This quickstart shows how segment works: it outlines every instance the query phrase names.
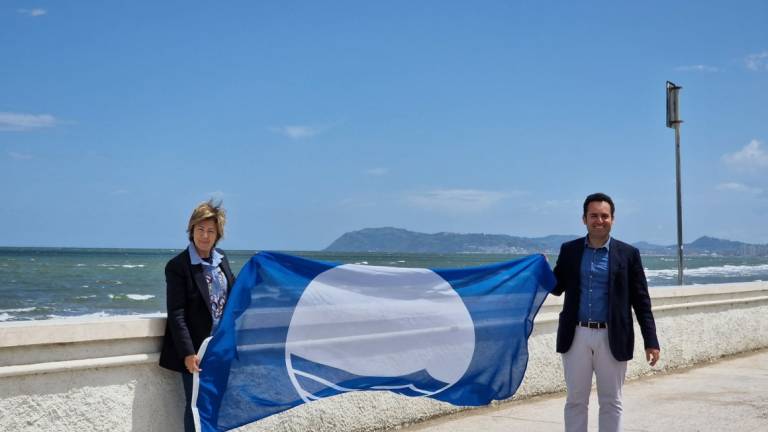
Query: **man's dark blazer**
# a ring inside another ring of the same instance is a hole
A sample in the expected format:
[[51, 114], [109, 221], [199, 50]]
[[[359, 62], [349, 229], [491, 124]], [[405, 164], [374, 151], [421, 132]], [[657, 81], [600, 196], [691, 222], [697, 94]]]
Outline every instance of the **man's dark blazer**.
[[[607, 327], [611, 352], [617, 361], [627, 361], [633, 357], [634, 343], [634, 334], [631, 309], [634, 309], [644, 341], [645, 348], [659, 348], [654, 319], [651, 309], [651, 302], [648, 292], [647, 284], [638, 248], [611, 238], [609, 246], [609, 269], [608, 318]], [[577, 325], [581, 291], [580, 286], [581, 263], [586, 239], [583, 237], [578, 239], [562, 244], [554, 271], [557, 283], [552, 293], [558, 296], [565, 292], [563, 309], [559, 317], [556, 348], [560, 354], [568, 351], [572, 343]]]
[[[209, 292], [201, 264], [192, 265], [188, 249], [185, 250], [169, 261], [165, 267], [166, 287], [167, 317], [165, 334], [159, 363], [162, 367], [181, 372], [186, 370], [184, 364], [184, 358], [197, 352], [204, 339], [211, 335], [213, 321], [211, 312]], [[219, 265], [228, 282], [227, 289], [228, 294], [234, 282], [234, 277], [227, 259], [225, 255]], [[223, 255], [222, 251], [216, 250]]]

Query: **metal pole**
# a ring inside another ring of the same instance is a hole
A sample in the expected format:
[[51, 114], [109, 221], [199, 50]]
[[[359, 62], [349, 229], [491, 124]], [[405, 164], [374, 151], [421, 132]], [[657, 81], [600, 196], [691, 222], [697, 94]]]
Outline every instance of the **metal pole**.
[[677, 234], [678, 256], [678, 285], [683, 285], [683, 249], [682, 226], [682, 215], [681, 192], [681, 175], [680, 152], [680, 122], [675, 123], [675, 139], [676, 161], [676, 189], [677, 211]]
[[666, 86], [667, 104], [667, 115], [666, 124], [668, 128], [675, 128], [675, 134], [676, 172], [676, 193], [677, 215], [677, 235], [678, 257], [678, 285], [683, 285], [683, 250], [682, 227], [681, 181], [680, 146], [680, 125], [682, 122], [679, 117], [679, 105], [678, 94], [681, 87], [667, 80]]

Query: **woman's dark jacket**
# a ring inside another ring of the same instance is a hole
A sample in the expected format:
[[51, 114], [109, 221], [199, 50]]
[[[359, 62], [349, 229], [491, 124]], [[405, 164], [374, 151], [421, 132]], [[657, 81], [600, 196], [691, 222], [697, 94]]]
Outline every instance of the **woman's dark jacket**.
[[[167, 320], [165, 333], [159, 363], [162, 367], [181, 372], [185, 370], [184, 359], [187, 355], [196, 354], [204, 339], [211, 335], [213, 321], [211, 312], [209, 290], [204, 276], [202, 264], [192, 265], [188, 248], [167, 262], [165, 269], [166, 286]], [[227, 296], [234, 282], [234, 278], [227, 257], [223, 256], [220, 267], [227, 280]], [[224, 255], [223, 251], [216, 249], [220, 254]]]

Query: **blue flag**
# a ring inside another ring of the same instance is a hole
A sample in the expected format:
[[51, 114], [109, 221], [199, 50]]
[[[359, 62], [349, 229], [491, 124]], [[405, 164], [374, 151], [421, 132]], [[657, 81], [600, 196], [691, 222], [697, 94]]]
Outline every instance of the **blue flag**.
[[534, 255], [513, 261], [472, 268], [440, 270], [326, 263], [278, 253], [262, 252], [252, 257], [239, 273], [218, 326], [201, 349], [201, 370], [195, 377], [192, 406], [198, 431], [226, 431], [314, 400], [353, 391], [386, 390], [409, 396], [425, 396], [457, 405], [476, 406], [511, 397], [521, 383], [528, 361], [527, 340], [532, 331], [534, 317], [556, 281], [544, 256]]

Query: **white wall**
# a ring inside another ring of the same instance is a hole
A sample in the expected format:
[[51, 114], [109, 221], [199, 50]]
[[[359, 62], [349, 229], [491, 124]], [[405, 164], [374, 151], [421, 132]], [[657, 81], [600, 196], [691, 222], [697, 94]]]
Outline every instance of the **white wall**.
[[[124, 431], [182, 431], [181, 418], [183, 394], [179, 375], [157, 367], [159, 347], [164, 328], [164, 318], [122, 318], [0, 323], [0, 431], [78, 431], [95, 430]], [[663, 358], [655, 371], [682, 367], [753, 349], [768, 347], [768, 282], [695, 286], [682, 288], [662, 287], [651, 290]], [[243, 428], [248, 431], [367, 431], [382, 430], [457, 411], [457, 407], [425, 398], [409, 398], [384, 392], [364, 392], [343, 395], [298, 407]], [[529, 343], [530, 359], [525, 379], [514, 399], [564, 390], [560, 358], [555, 352], [555, 332], [562, 299], [550, 297], [540, 311]], [[654, 372], [645, 363], [640, 335], [638, 329], [635, 358], [629, 365], [628, 374], [630, 378]]]

